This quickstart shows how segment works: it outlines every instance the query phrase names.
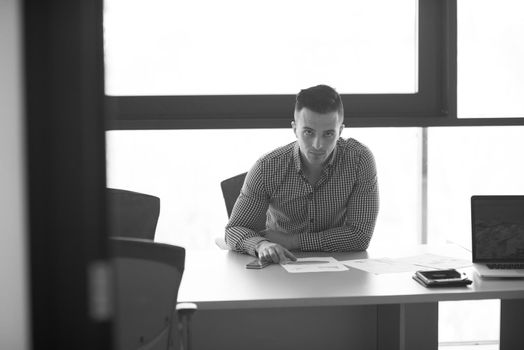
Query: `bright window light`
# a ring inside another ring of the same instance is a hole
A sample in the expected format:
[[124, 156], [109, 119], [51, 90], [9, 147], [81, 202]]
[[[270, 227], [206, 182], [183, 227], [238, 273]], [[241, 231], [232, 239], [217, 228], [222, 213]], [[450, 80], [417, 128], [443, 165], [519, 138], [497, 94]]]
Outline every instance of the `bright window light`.
[[461, 127], [429, 128], [428, 133], [428, 221], [429, 243], [437, 244], [447, 242], [454, 242], [471, 250], [471, 219], [470, 199], [472, 195], [524, 194], [524, 163], [520, 161], [521, 153], [524, 148], [524, 126], [484, 126], [482, 127]]
[[485, 300], [474, 300], [452, 301], [439, 302], [439, 318], [438, 322], [439, 334], [439, 350], [499, 350], [500, 318], [500, 299], [487, 299]]
[[[161, 198], [161, 210], [155, 237], [157, 241], [183, 246], [187, 249], [215, 249], [214, 238], [223, 236], [228, 217], [220, 187], [222, 180], [249, 170], [256, 160], [266, 152], [296, 140], [292, 129], [187, 130], [160, 130], [110, 131], [106, 133], [107, 151], [107, 186], [152, 194]], [[420, 141], [421, 133], [419, 128], [387, 128], [357, 129], [345, 128], [343, 138], [353, 137], [367, 145], [375, 155], [380, 187], [380, 211], [371, 245], [390, 246], [403, 242], [416, 244], [420, 222]]]
[[416, 93], [418, 88], [418, 0], [325, 0], [321, 2], [312, 0], [275, 0], [257, 1], [235, 0], [198, 0], [184, 1], [162, 0], [106, 0], [105, 5], [104, 22], [106, 76], [106, 95], [213, 95], [242, 94], [294, 94], [302, 88], [322, 83], [335, 87], [341, 93]]
[[457, 2], [458, 20], [458, 32], [457, 43], [458, 47], [457, 70], [458, 77], [457, 94], [458, 100], [457, 105], [459, 118], [507, 118], [524, 117], [524, 39], [524, 2], [520, 0], [504, 0], [500, 1], [486, 0], [462, 0]]

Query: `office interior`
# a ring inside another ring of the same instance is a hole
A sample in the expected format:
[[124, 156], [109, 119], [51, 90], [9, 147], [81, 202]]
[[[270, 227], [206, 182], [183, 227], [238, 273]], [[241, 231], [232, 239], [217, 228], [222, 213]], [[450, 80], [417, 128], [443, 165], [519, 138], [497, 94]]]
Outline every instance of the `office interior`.
[[[47, 5], [9, 0], [1, 3], [2, 69], [2, 128], [2, 162], [8, 171], [2, 172], [2, 188], [6, 195], [2, 200], [3, 221], [7, 224], [2, 236], [2, 276], [6, 281], [2, 297], [1, 340], [2, 348], [18, 349], [43, 348], [53, 342], [59, 349], [77, 338], [87, 340], [77, 348], [111, 348], [111, 321], [103, 317], [97, 322], [92, 321], [86, 311], [89, 307], [78, 302], [85, 299], [86, 263], [108, 258], [103, 226], [105, 204], [102, 190], [108, 185], [161, 194], [162, 181], [146, 186], [138, 176], [133, 179], [119, 174], [117, 170], [131, 165], [122, 158], [123, 150], [130, 145], [153, 152], [173, 146], [184, 136], [194, 140], [218, 140], [226, 133], [241, 143], [252, 137], [268, 138], [270, 133], [278, 136], [278, 142], [293, 141], [286, 120], [265, 121], [257, 125], [225, 123], [226, 128], [213, 122], [191, 128], [184, 125], [184, 120], [169, 120], [166, 127], [146, 131], [125, 126], [125, 120], [104, 121], [103, 71], [101, 59], [100, 23], [101, 2], [87, 3], [50, 1]], [[456, 119], [440, 123], [433, 118], [426, 124], [399, 119], [397, 125], [379, 120], [369, 123], [357, 118], [348, 126], [347, 135], [364, 140], [377, 154], [381, 184], [385, 204], [373, 244], [391, 244], [396, 236], [409, 232], [407, 239], [417, 243], [444, 242], [467, 246], [467, 235], [454, 235], [449, 226], [459, 232], [469, 232], [467, 197], [474, 194], [523, 194], [523, 185], [521, 180], [524, 171], [517, 158], [522, 147], [523, 109], [517, 104], [521, 109], [503, 116]], [[206, 227], [206, 235], [195, 243], [169, 235], [172, 228], [179, 229], [166, 215], [159, 220], [159, 240], [183, 245], [194, 244], [195, 249], [206, 248], [216, 233]], [[252, 159], [233, 160], [219, 177], [226, 177], [246, 170]], [[395, 215], [395, 198], [408, 197], [406, 212], [417, 211], [415, 220], [408, 215]], [[227, 218], [220, 198], [212, 204], [213, 226]], [[398, 183], [398, 179], [417, 184], [407, 196]], [[401, 167], [390, 154], [392, 149], [403, 155]], [[154, 171], [161, 172], [167, 181], [172, 174], [161, 165]], [[256, 156], [267, 149], [262, 141], [252, 152]], [[72, 113], [79, 106], [86, 108], [80, 116]], [[87, 17], [97, 19], [90, 23], [81, 22]], [[33, 55], [27, 62], [23, 56], [29, 52]], [[445, 1], [448, 6], [457, 6], [455, 1]], [[122, 166], [113, 172], [105, 167]], [[64, 31], [75, 38], [71, 43]], [[64, 305], [80, 305], [64, 310]], [[66, 268], [62, 266], [64, 261], [71, 261]], [[71, 230], [80, 233], [72, 237]]]

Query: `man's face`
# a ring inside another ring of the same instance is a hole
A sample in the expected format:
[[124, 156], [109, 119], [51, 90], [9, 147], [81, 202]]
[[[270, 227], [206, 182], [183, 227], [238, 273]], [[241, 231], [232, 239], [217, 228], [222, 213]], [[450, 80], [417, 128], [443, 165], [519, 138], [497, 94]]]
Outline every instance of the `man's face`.
[[301, 110], [295, 113], [295, 120], [292, 124], [293, 129], [297, 138], [302, 156], [307, 165], [318, 166], [323, 164], [329, 157], [336, 145], [336, 143], [344, 126], [336, 111], [323, 114], [312, 111], [306, 108], [302, 108]]

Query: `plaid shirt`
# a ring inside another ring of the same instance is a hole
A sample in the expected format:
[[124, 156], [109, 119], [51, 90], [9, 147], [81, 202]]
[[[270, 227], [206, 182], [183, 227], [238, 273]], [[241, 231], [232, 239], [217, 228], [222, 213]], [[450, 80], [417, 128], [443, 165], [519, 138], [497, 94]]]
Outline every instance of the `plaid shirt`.
[[336, 146], [324, 168], [320, 179], [313, 187], [308, 181], [304, 174], [298, 143], [294, 142], [270, 152], [259, 159], [248, 173], [240, 194], [235, 204], [226, 228], [225, 241], [235, 251], [256, 255], [255, 248], [259, 242], [266, 240], [261, 232], [266, 228], [298, 236], [301, 251], [347, 251], [367, 249], [374, 229], [379, 207], [378, 186], [374, 157], [368, 148], [354, 139], [346, 139], [338, 138]]

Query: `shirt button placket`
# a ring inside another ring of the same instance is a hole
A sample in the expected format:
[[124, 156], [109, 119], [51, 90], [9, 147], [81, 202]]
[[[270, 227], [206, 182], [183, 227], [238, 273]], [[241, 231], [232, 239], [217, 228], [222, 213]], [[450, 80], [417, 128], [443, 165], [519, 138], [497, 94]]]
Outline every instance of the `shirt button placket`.
[[315, 213], [314, 200], [314, 193], [313, 191], [308, 194], [308, 203], [309, 223], [309, 230], [310, 232], [314, 232], [314, 227], [315, 221], [314, 217]]

